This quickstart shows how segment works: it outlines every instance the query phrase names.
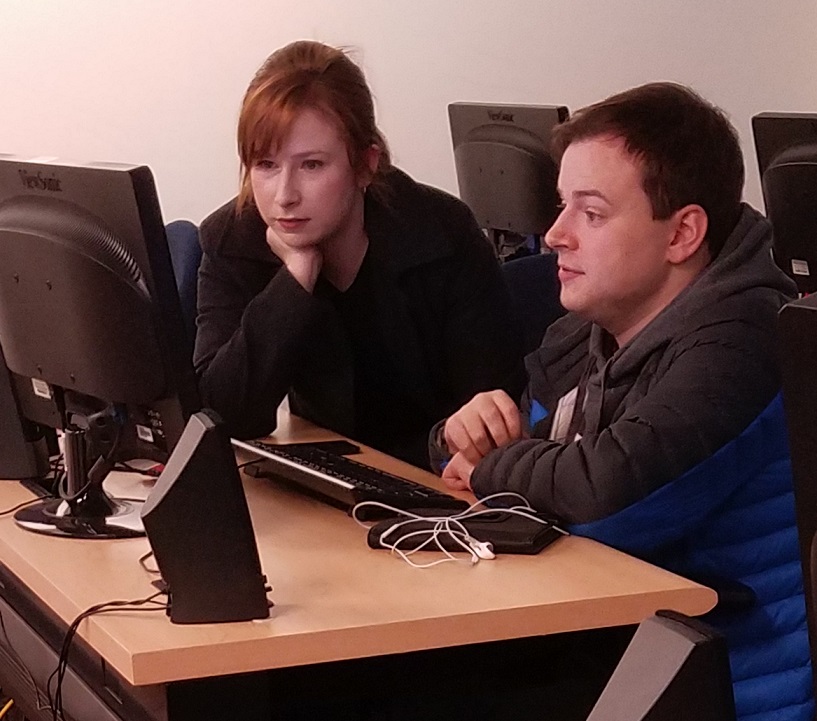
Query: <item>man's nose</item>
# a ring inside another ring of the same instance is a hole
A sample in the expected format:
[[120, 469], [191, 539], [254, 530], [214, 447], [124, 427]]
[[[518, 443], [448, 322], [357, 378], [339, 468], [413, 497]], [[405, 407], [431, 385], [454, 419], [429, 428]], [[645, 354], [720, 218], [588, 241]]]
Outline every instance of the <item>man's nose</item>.
[[567, 221], [564, 208], [557, 217], [550, 229], [546, 232], [544, 240], [546, 245], [553, 250], [569, 245], [569, 237], [570, 237]]

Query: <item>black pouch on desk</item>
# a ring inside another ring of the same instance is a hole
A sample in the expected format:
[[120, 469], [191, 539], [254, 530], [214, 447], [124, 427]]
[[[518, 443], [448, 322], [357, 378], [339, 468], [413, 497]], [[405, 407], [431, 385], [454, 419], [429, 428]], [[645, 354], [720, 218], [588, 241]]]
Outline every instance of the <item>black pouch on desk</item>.
[[[499, 510], [464, 520], [459, 520], [470, 536], [481, 542], [490, 542], [496, 554], [537, 554], [557, 539], [568, 534], [548, 519], [541, 523], [519, 515]], [[398, 546], [401, 550], [411, 550], [427, 541], [435, 524], [434, 520], [410, 520], [398, 517], [384, 520], [371, 527], [368, 533], [368, 545], [372, 548], [385, 548], [380, 540], [386, 532], [384, 540], [389, 546], [417, 531], [429, 531], [429, 533], [418, 533], [401, 541]], [[435, 539], [426, 543], [422, 550], [439, 551], [439, 545], [450, 551], [464, 551], [463, 547], [443, 529]], [[419, 509], [410, 512], [420, 515], [438, 518], [452, 515], [450, 510]], [[397, 524], [402, 524], [392, 532], [387, 532]], [[456, 528], [456, 523], [450, 525]]]

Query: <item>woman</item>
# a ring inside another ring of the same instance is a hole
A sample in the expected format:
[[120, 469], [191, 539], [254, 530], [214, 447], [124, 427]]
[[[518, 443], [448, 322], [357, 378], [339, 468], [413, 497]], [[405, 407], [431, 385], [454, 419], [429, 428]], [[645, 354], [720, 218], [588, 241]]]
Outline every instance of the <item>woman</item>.
[[204, 402], [222, 415], [232, 435], [243, 438], [264, 436], [275, 429], [276, 410], [286, 393], [295, 414], [415, 464], [427, 467], [426, 442], [430, 427], [482, 390], [503, 386], [517, 391], [522, 378], [520, 353], [510, 319], [509, 302], [493, 252], [464, 203], [442, 192], [419, 184], [391, 165], [386, 142], [375, 125], [372, 97], [361, 70], [341, 51], [313, 41], [297, 41], [277, 51], [261, 66], [245, 94], [238, 126], [238, 145], [242, 168], [240, 194], [203, 221], [195, 362]]

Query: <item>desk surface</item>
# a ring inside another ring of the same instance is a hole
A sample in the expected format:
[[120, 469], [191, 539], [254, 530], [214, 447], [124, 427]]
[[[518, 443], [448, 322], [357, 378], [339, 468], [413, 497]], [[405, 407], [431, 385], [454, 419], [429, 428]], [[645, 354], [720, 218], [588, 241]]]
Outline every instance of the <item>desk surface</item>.
[[[584, 538], [562, 538], [536, 557], [504, 556], [476, 565], [447, 563], [427, 570], [414, 569], [386, 552], [367, 548], [364, 529], [338, 510], [264, 480], [247, 478], [245, 484], [264, 571], [273, 587], [274, 607], [268, 620], [183, 627], [172, 624], [163, 613], [120, 613], [91, 618], [80, 625], [80, 634], [131, 683], [137, 685], [457, 645], [638, 622], [659, 608], [670, 608], [694, 615], [710, 610], [716, 599], [713, 591]], [[114, 599], [137, 599], [151, 595], [153, 578], [137, 562], [150, 549], [146, 539], [87, 541], [42, 536], [19, 529], [10, 517], [0, 518], [0, 560], [67, 623], [90, 605]], [[438, 487], [439, 481], [432, 475], [370, 450], [365, 461]], [[294, 419], [284, 422], [275, 436], [281, 440], [320, 440], [335, 436]], [[17, 483], [1, 483], [0, 509], [25, 500], [30, 494]], [[146, 494], [150, 483], [133, 476], [127, 478], [132, 493]]]

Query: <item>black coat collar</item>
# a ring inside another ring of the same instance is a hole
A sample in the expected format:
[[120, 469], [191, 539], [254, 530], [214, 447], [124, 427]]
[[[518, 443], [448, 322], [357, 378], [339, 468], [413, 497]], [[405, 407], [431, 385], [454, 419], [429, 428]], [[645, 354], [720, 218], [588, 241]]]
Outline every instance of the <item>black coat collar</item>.
[[[382, 199], [370, 192], [366, 197], [364, 211], [364, 224], [371, 245], [397, 275], [416, 267], [454, 254], [451, 236], [441, 217], [430, 216], [428, 212], [429, 204], [424, 196], [437, 194], [441, 191], [417, 183], [399, 169], [392, 169], [387, 175]], [[236, 216], [236, 199], [232, 199], [205, 221], [210, 227], [204, 237], [216, 240], [216, 248], [205, 248], [206, 252], [215, 252], [220, 255], [280, 265], [280, 261], [272, 252], [266, 242], [266, 225], [254, 205], [248, 205]]]

